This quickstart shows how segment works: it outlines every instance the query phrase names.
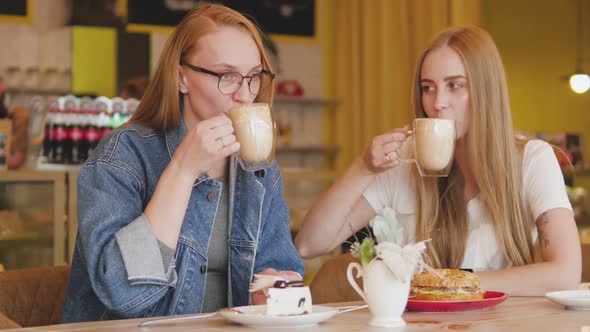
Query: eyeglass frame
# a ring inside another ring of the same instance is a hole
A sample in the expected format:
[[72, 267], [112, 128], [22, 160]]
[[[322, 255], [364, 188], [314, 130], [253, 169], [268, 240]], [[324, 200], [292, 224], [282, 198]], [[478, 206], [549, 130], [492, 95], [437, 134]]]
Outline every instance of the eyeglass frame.
[[[269, 75], [270, 77], [270, 81], [274, 80], [275, 74], [267, 70], [263, 69], [258, 73], [253, 75], [245, 76], [238, 72], [224, 72], [220, 73], [212, 71], [202, 67], [193, 65], [184, 61], [180, 61], [180, 65], [185, 66], [194, 71], [214, 76], [218, 78], [218, 90], [221, 94], [225, 95], [229, 95], [234, 93], [240, 89], [243, 83], [244, 79], [248, 79], [248, 89], [251, 94], [256, 95], [260, 92], [260, 88], [256, 93], [252, 92], [251, 87], [251, 82], [255, 75], [260, 75], [260, 78], [262, 78], [262, 74]], [[235, 74], [240, 75], [241, 79], [238, 86], [234, 91], [227, 93], [222, 92], [220, 86], [222, 77], [227, 74]]]

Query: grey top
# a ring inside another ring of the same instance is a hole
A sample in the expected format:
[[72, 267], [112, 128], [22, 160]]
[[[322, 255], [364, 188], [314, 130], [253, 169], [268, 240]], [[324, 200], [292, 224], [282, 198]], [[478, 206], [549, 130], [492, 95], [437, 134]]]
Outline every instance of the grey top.
[[[205, 293], [202, 312], [213, 312], [228, 306], [228, 300], [229, 296], [228, 291], [228, 255], [229, 203], [229, 180], [228, 175], [214, 180], [221, 182], [221, 192], [211, 236], [209, 243], [207, 273]], [[174, 250], [168, 247], [164, 244], [158, 241], [162, 255], [164, 266], [167, 266], [174, 256]]]
[[228, 306], [228, 232], [229, 192], [229, 180], [227, 175], [216, 180], [221, 182], [222, 187], [212, 232], [211, 237], [209, 241], [206, 285], [202, 312], [213, 312]]

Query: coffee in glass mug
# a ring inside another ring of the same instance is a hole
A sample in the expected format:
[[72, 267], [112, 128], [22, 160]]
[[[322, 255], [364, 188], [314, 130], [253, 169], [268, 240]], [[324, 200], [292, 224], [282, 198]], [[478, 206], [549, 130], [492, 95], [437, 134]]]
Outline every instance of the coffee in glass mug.
[[443, 177], [448, 175], [452, 166], [456, 137], [456, 132], [454, 120], [431, 118], [419, 118], [414, 120], [413, 125], [413, 130], [409, 133], [413, 138], [413, 145], [414, 159], [407, 160], [399, 159], [407, 163], [415, 163], [419, 172], [422, 176], [426, 176]]
[[240, 144], [240, 150], [237, 155], [238, 162], [243, 169], [247, 171], [253, 171], [270, 167], [274, 159], [275, 145], [275, 136], [276, 126], [272, 116], [271, 110], [269, 105], [265, 103], [254, 103], [233, 108], [229, 110], [228, 115], [232, 122], [236, 139]]

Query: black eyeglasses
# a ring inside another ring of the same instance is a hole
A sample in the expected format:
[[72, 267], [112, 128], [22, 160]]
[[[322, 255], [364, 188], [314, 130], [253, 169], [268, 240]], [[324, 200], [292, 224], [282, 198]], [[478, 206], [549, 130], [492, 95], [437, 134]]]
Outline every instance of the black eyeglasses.
[[237, 91], [241, 86], [244, 79], [247, 79], [249, 90], [253, 95], [257, 95], [262, 87], [270, 83], [276, 75], [271, 72], [266, 70], [262, 70], [258, 73], [253, 74], [249, 76], [244, 76], [236, 72], [227, 72], [219, 73], [181, 61], [180, 64], [189, 68], [194, 71], [218, 77], [218, 88], [221, 93], [225, 95], [231, 94]]

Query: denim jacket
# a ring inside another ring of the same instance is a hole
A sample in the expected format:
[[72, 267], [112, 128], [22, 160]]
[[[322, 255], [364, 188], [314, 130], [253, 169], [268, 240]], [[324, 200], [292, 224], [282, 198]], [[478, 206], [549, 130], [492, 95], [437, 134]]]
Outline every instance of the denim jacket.
[[[161, 175], [186, 133], [183, 121], [178, 128], [161, 135], [151, 129], [137, 125], [129, 125], [114, 131], [104, 138], [80, 170], [78, 181], [78, 205], [79, 227], [69, 283], [62, 318], [62, 322], [72, 322], [184, 314], [200, 312], [203, 307], [207, 268], [208, 247], [221, 191], [221, 183], [212, 179], [205, 173], [195, 180], [173, 259], [166, 262], [159, 242], [151, 230], [143, 212], [153, 193]], [[282, 193], [282, 178], [276, 163], [270, 168], [254, 172], [244, 172], [231, 157], [230, 172], [228, 291], [230, 306], [250, 305], [249, 284], [254, 274], [268, 268], [303, 272], [302, 261], [292, 242], [289, 225], [289, 212]]]

